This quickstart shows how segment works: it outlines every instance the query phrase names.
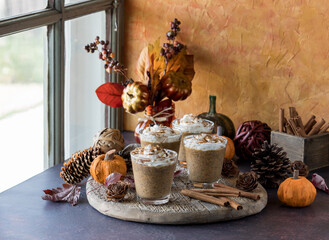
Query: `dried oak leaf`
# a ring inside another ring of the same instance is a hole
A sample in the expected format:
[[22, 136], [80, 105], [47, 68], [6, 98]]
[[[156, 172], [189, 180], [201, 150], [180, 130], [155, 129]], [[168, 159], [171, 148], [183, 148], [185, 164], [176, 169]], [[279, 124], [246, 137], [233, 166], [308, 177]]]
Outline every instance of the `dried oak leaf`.
[[48, 200], [56, 202], [60, 201], [65, 202], [65, 201], [69, 203], [73, 206], [77, 204], [80, 194], [81, 187], [80, 186], [63, 183], [63, 188], [58, 187], [58, 188], [43, 190], [45, 194], [42, 197], [43, 200]]

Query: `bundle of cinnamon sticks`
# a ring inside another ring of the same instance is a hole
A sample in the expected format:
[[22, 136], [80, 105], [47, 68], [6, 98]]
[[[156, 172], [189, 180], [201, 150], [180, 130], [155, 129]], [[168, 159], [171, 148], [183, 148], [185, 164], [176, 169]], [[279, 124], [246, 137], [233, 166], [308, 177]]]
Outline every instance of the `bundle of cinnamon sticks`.
[[287, 133], [293, 135], [304, 137], [315, 135], [321, 133], [323, 133], [327, 131], [329, 127], [329, 123], [325, 123], [327, 122], [322, 118], [318, 123], [315, 119], [317, 118], [313, 115], [311, 116], [305, 124], [303, 124], [303, 122], [301, 118], [295, 108], [296, 107], [289, 107], [289, 119], [286, 118], [284, 113], [284, 109], [280, 107], [279, 116], [279, 131]]
[[219, 183], [214, 183], [214, 185], [212, 189], [184, 189], [180, 192], [184, 195], [195, 199], [211, 203], [221, 206], [231, 207], [237, 210], [242, 210], [244, 207], [229, 197], [243, 197], [255, 200], [255, 201], [260, 199], [260, 195], [255, 193], [248, 192], [242, 191], [236, 188], [230, 187], [226, 185]]

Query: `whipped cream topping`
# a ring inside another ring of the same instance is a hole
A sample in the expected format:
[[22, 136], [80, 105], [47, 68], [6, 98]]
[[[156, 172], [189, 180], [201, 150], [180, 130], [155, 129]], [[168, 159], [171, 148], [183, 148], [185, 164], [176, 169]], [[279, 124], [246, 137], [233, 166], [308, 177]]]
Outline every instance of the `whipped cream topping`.
[[172, 128], [166, 126], [160, 125], [156, 125], [145, 128], [143, 131], [140, 135], [141, 140], [144, 141], [155, 143], [168, 142], [175, 142], [179, 141], [181, 136], [181, 132], [177, 130], [173, 130]]
[[217, 150], [221, 148], [226, 148], [227, 141], [224, 137], [213, 134], [201, 134], [199, 135], [191, 135], [184, 138], [184, 146], [188, 148], [192, 148], [192, 149], [205, 151], [212, 150]]
[[177, 153], [171, 150], [165, 149], [161, 147], [158, 145], [154, 146], [150, 145], [147, 145], [147, 146], [134, 149], [131, 153], [132, 159], [140, 164], [153, 167], [158, 166], [164, 166], [176, 163], [177, 155]]
[[208, 120], [200, 118], [192, 114], [187, 114], [182, 117], [184, 118], [174, 120], [173, 123], [173, 128], [181, 130], [183, 132], [197, 133], [208, 132], [212, 132], [214, 124], [214, 123]]

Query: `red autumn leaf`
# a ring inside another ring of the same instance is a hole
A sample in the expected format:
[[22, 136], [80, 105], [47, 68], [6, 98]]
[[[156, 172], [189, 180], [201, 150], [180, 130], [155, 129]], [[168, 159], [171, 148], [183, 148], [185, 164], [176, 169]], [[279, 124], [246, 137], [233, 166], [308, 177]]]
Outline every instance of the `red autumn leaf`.
[[72, 185], [64, 183], [63, 186], [63, 188], [57, 187], [59, 188], [43, 190], [45, 194], [42, 197], [43, 200], [48, 200], [57, 202], [60, 201], [64, 201], [68, 202], [73, 206], [77, 204], [80, 194], [81, 187], [80, 187], [76, 185]]
[[96, 89], [96, 92], [97, 96], [101, 102], [111, 107], [117, 108], [122, 106], [121, 94], [122, 94], [124, 87], [122, 84], [116, 83], [107, 83], [103, 84]]

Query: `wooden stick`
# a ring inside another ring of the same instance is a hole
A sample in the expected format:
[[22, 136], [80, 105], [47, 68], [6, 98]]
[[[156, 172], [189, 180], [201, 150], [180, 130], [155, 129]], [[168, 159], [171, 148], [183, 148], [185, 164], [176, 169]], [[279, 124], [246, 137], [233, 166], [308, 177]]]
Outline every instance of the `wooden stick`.
[[320, 122], [313, 126], [313, 127], [310, 131], [307, 136], [311, 136], [316, 134], [319, 133], [319, 132], [321, 128], [325, 123], [325, 120], [322, 118]]
[[323, 126], [319, 132], [320, 133], [325, 133], [329, 127], [329, 123], [327, 123], [324, 125]]
[[228, 202], [226, 198], [219, 197], [221, 198], [212, 197], [214, 196], [209, 196], [203, 193], [198, 192], [189, 190], [188, 189], [184, 189], [180, 191], [183, 195], [203, 201], [211, 203], [222, 206], [230, 206], [229, 200]]
[[283, 132], [284, 124], [284, 109], [282, 108], [280, 108], [279, 113], [279, 132]]
[[[311, 129], [316, 123], [315, 118], [317, 118], [313, 115], [312, 115], [309, 120], [308, 120], [304, 126], [304, 129], [306, 133], [307, 135], [308, 133]], [[314, 122], [315, 120], [315, 124]]]
[[242, 210], [243, 208], [240, 204], [233, 200], [229, 198], [225, 197], [223, 197], [223, 200], [225, 200], [229, 202], [230, 206], [236, 210]]

